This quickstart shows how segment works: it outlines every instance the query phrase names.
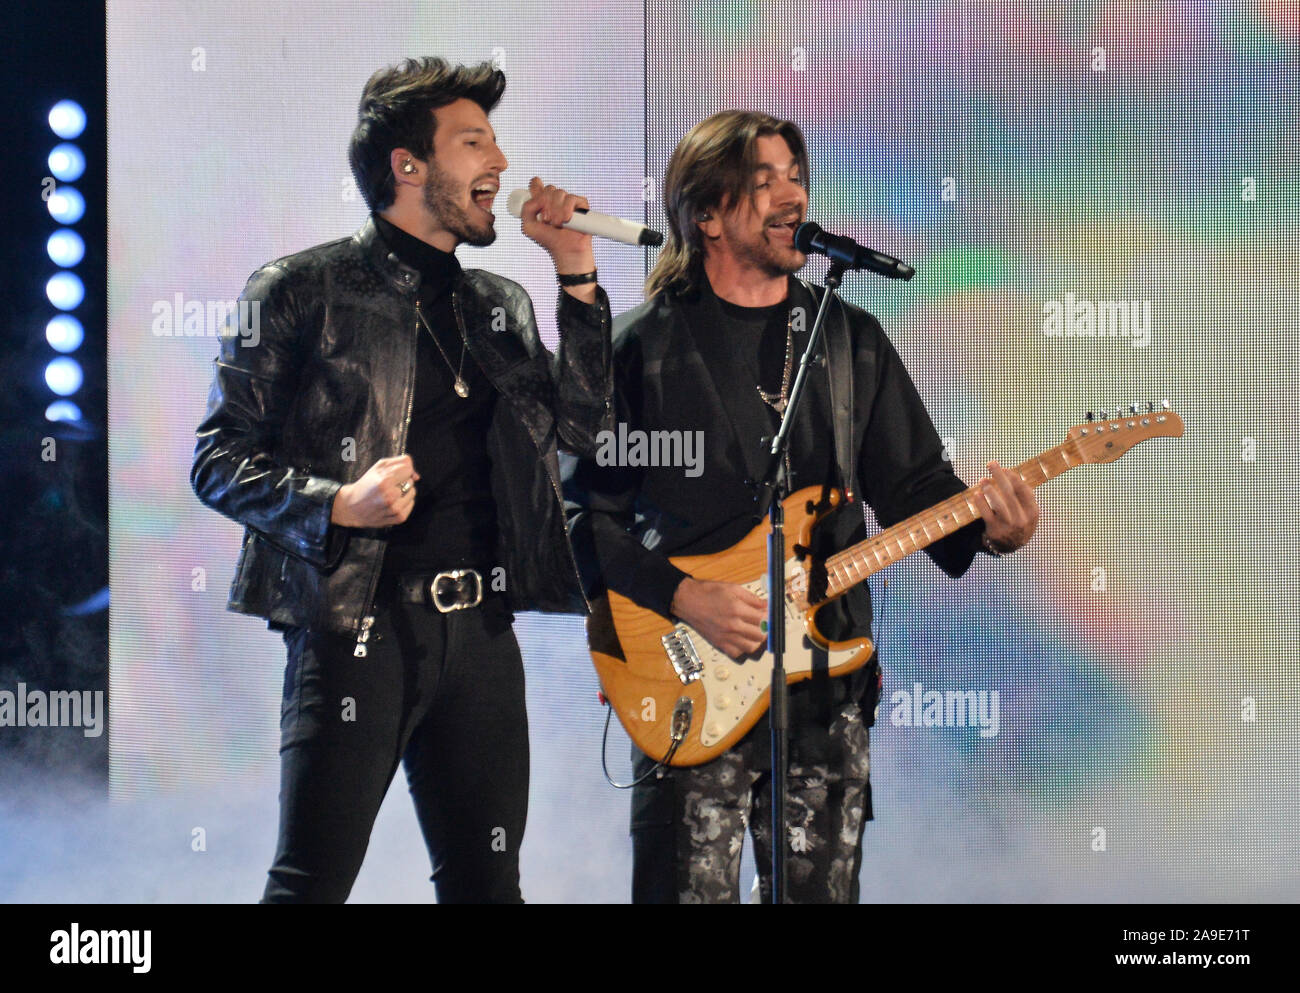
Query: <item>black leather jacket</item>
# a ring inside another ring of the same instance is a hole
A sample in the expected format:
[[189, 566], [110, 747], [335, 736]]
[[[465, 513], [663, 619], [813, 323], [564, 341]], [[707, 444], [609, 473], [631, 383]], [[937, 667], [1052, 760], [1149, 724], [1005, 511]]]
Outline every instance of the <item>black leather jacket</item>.
[[[663, 292], [617, 319], [614, 330], [616, 406], [628, 430], [703, 431], [702, 471], [694, 477], [674, 467], [636, 468], [597, 465], [593, 460], [564, 460], [572, 539], [590, 595], [606, 586], [667, 617], [672, 598], [685, 573], [668, 562], [670, 556], [706, 554], [729, 548], [754, 527], [754, 491], [747, 480], [760, 478], [766, 466], [762, 446], [738, 433], [741, 397], [753, 398], [752, 382], [717, 381], [698, 341], [718, 329], [690, 325], [683, 296]], [[811, 371], [806, 411], [797, 418], [791, 442], [795, 450], [811, 447], [811, 432], [831, 430], [839, 475], [851, 480], [858, 499], [869, 504], [881, 526], [888, 527], [967, 488], [944, 455], [943, 444], [907, 370], [875, 317], [840, 298], [825, 324], [826, 361]], [[953, 578], [963, 575], [981, 546], [983, 523], [977, 522], [925, 548], [932, 560]], [[817, 528], [835, 552], [866, 537], [862, 509], [846, 506]], [[859, 584], [841, 600], [854, 617], [847, 637], [870, 632], [869, 589]], [[813, 315], [824, 290], [791, 278], [791, 299]], [[835, 481], [805, 478], [797, 486]], [[831, 608], [820, 616], [822, 624], [833, 620]]]
[[[199, 427], [190, 483], [201, 502], [247, 527], [227, 609], [262, 616], [274, 625], [321, 626], [337, 631], [357, 632], [371, 611], [386, 545], [386, 529], [349, 529], [329, 522], [334, 496], [342, 485], [359, 479], [378, 459], [404, 453], [413, 397], [418, 329], [415, 307], [420, 275], [391, 254], [370, 220], [356, 234], [272, 262], [253, 273], [240, 299], [249, 304], [242, 332], [223, 335], [205, 417]], [[597, 305], [586, 305], [561, 291], [558, 315], [562, 342], [554, 358], [540, 341], [530, 298], [521, 286], [483, 270], [464, 270], [453, 290], [453, 309], [470, 351], [501, 395], [486, 438], [499, 526], [499, 563], [506, 569], [506, 592], [512, 608], [583, 613], [587, 608], [565, 530], [556, 440], [576, 453], [594, 453], [597, 432], [613, 428], [609, 303], [600, 289]]]

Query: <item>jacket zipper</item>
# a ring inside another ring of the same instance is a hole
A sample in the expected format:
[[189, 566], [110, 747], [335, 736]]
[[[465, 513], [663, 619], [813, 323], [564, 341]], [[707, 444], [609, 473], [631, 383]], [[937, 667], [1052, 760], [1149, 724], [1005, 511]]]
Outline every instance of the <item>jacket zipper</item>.
[[[592, 613], [591, 604], [586, 595], [580, 572], [568, 537], [562, 493], [557, 481], [552, 473], [540, 446], [525, 425], [525, 431], [537, 450], [539, 459], [546, 472], [556, 498], [560, 514], [560, 522], [567, 554], [588, 614]], [[453, 310], [462, 338], [468, 348], [468, 338], [456, 293], [453, 288], [452, 297]]]
[[[383, 555], [381, 555], [373, 568], [361, 623], [354, 651], [354, 657], [363, 658], [367, 656], [367, 644], [374, 621], [373, 604], [379, 577], [382, 570]], [[415, 364], [415, 356], [412, 354], [408, 367], [408, 378], [406, 386], [406, 411], [399, 439], [398, 448], [399, 453], [404, 453], [413, 407]], [[411, 341], [413, 345], [418, 341], [420, 321], [418, 296], [415, 302], [415, 319]]]
[[592, 613], [591, 603], [587, 597], [581, 575], [574, 556], [565, 521], [565, 512], [561, 488], [542, 455], [539, 447], [539, 456], [542, 460], [556, 496], [560, 512], [560, 522], [564, 538], [564, 542], [570, 563], [588, 614]]

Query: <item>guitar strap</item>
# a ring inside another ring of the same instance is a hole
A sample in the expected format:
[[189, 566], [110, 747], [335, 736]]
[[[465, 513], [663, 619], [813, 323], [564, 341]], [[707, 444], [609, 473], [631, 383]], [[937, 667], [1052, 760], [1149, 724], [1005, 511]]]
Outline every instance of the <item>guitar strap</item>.
[[[855, 459], [852, 424], [854, 367], [851, 337], [846, 309], [837, 296], [827, 317], [823, 333], [823, 346], [828, 377], [829, 396], [836, 461], [841, 486], [846, 502], [851, 503], [859, 499], [854, 491]], [[824, 289], [803, 280], [799, 280], [819, 307]]]

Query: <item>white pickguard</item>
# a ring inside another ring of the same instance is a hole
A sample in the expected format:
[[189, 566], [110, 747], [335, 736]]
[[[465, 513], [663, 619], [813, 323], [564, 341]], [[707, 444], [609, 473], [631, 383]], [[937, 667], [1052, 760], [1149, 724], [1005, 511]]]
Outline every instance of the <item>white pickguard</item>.
[[[769, 651], [737, 661], [715, 648], [698, 631], [680, 622], [676, 627], [678, 634], [687, 636], [701, 665], [697, 682], [704, 688], [706, 702], [703, 715], [696, 715], [693, 724], [700, 729], [700, 743], [708, 748], [715, 745], [735, 729], [759, 697], [770, 687], [773, 658]], [[786, 602], [786, 648], [783, 667], [791, 675], [812, 671], [814, 646], [809, 636], [804, 610], [798, 602]], [[827, 651], [829, 667], [844, 665], [858, 652], [857, 648]], [[766, 577], [743, 586], [766, 600]], [[802, 566], [792, 557], [786, 564], [787, 579], [802, 572]]]

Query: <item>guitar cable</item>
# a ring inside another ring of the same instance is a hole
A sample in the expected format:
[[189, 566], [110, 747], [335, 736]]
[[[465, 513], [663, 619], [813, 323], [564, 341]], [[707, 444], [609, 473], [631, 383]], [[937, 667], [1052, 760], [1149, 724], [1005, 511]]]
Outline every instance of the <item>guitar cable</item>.
[[670, 732], [671, 742], [663, 758], [644, 774], [629, 783], [618, 783], [610, 775], [607, 764], [607, 740], [612, 714], [612, 704], [606, 699], [607, 714], [602, 737], [601, 755], [602, 770], [608, 783], [616, 789], [630, 789], [649, 779], [653, 775], [660, 775], [668, 766], [689, 729], [693, 705], [688, 697], [681, 697], [674, 707]]
[[878, 615], [873, 609], [873, 630], [872, 634], [873, 646], [873, 652], [878, 656], [884, 629], [886, 602], [886, 595], [889, 583], [887, 576], [882, 581], [880, 592]]
[[[873, 653], [876, 659], [877, 675], [877, 691], [875, 711], [871, 717], [873, 724], [878, 715], [880, 700], [883, 695], [883, 669], [880, 662], [880, 647], [884, 632], [884, 625], [886, 613], [886, 595], [889, 584], [888, 577], [884, 577], [881, 585], [879, 601], [879, 614], [873, 609], [872, 637], [873, 645]], [[863, 715], [864, 721], [867, 715]], [[873, 597], [873, 608], [875, 601]]]

